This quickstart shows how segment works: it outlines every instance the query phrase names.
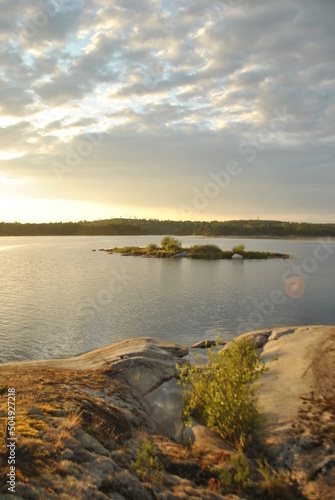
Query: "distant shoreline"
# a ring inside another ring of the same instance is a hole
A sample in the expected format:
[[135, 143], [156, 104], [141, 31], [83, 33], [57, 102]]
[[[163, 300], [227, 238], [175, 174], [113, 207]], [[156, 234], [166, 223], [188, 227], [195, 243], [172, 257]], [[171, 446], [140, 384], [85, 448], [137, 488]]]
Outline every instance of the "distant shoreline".
[[273, 238], [306, 238], [335, 237], [335, 223], [320, 223], [316, 224], [308, 223], [300, 223], [281, 221], [256, 220], [220, 221], [179, 221], [147, 219], [106, 219], [108, 220], [69, 222], [37, 223], [10, 223], [0, 222], [0, 236], [6, 237], [15, 236], [124, 236], [171, 235], [179, 237], [186, 236], [252, 238], [266, 239]]
[[[273, 239], [280, 240], [296, 240], [301, 241], [316, 240], [322, 238], [330, 238], [335, 240], [335, 236], [320, 236], [316, 235], [304, 236], [297, 236], [293, 235], [289, 236], [277, 236], [271, 235], [267, 236], [251, 235], [248, 236], [244, 235], [233, 235], [215, 236], [211, 236], [197, 235], [187, 234], [180, 237], [208, 238], [209, 239], [250, 239], [269, 240]], [[166, 234], [160, 234], [155, 233], [151, 234], [127, 235], [119, 234], [115, 234], [111, 235], [107, 234], [69, 234], [65, 235], [57, 234], [43, 234], [35, 235], [31, 234], [25, 235], [20, 235], [0, 234], [0, 238], [15, 238], [32, 237], [36, 238], [53, 237], [88, 237], [86, 236], [95, 237], [102, 237], [106, 236], [110, 237], [131, 236], [133, 237], [154, 236], [160, 237]]]

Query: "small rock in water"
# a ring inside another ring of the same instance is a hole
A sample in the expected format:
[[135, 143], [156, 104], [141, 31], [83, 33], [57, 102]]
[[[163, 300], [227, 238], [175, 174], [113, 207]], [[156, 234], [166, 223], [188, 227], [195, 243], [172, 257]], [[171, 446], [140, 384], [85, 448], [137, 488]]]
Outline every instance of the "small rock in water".
[[187, 256], [188, 254], [188, 252], [186, 251], [182, 251], [184, 252], [181, 252], [177, 254], [171, 256], [172, 259], [178, 258], [182, 258]]

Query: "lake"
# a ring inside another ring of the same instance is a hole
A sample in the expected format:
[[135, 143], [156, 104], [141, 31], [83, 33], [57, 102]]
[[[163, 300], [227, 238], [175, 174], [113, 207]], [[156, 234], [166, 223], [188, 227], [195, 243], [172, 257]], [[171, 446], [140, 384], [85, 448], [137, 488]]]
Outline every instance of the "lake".
[[335, 240], [264, 239], [180, 237], [183, 245], [212, 243], [228, 250], [243, 242], [248, 250], [276, 251], [291, 254], [294, 258], [286, 260], [204, 261], [181, 259], [169, 260], [119, 256], [91, 250], [126, 245], [146, 246], [150, 242], [159, 243], [163, 236], [123, 236], [79, 237], [0, 237], [1, 304], [0, 309], [0, 362], [66, 357], [75, 355], [133, 337], [150, 337], [189, 345], [204, 338], [229, 340], [243, 331], [289, 325], [319, 324], [335, 324]]

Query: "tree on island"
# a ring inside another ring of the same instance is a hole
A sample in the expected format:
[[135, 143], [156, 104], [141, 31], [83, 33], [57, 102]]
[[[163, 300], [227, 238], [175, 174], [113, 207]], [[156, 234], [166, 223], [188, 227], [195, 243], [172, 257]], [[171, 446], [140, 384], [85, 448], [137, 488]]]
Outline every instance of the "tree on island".
[[178, 252], [182, 250], [182, 246], [181, 242], [172, 236], [165, 236], [161, 241], [161, 247], [165, 250], [169, 252]]
[[243, 254], [245, 251], [245, 246], [244, 244], [241, 244], [237, 245], [232, 248], [232, 252], [234, 252], [234, 254]]

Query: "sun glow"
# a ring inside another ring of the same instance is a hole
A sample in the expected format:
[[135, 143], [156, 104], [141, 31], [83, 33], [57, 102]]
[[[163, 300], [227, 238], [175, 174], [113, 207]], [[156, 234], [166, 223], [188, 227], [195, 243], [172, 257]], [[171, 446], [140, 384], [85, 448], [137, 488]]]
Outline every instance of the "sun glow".
[[25, 223], [30, 222], [38, 223], [47, 222], [90, 220], [102, 218], [109, 218], [113, 216], [113, 208], [106, 205], [71, 200], [34, 198], [19, 196], [4, 195], [0, 199], [0, 221]]
[[24, 152], [14, 151], [15, 150], [9, 151], [0, 150], [0, 161], [11, 160], [11, 159], [20, 158], [25, 154]]

